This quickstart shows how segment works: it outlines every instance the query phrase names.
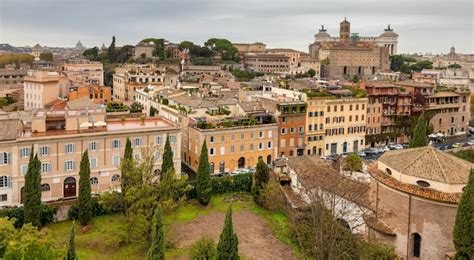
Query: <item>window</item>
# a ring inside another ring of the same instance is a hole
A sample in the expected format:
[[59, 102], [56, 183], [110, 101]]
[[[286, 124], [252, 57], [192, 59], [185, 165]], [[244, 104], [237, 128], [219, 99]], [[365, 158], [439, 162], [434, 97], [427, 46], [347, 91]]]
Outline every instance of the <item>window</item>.
[[245, 133], [241, 133], [240, 135], [240, 139], [243, 140], [245, 139]]
[[281, 134], [286, 134], [286, 128], [282, 128], [281, 130]]
[[251, 151], [254, 150], [254, 145], [252, 142], [249, 146], [249, 150]]
[[97, 151], [98, 149], [98, 143], [96, 142], [92, 142], [90, 143], [89, 144], [89, 151]]
[[39, 150], [40, 150], [40, 155], [42, 156], [46, 156], [50, 154], [50, 147], [48, 146], [41, 146]]
[[242, 143], [240, 146], [240, 151], [243, 152], [244, 150], [244, 146]]
[[120, 181], [120, 175], [116, 174], [114, 174], [111, 178], [112, 183], [116, 183], [116, 182]]
[[268, 137], [271, 138], [272, 136], [272, 130], [269, 130], [268, 133]]
[[386, 168], [386, 172], [388, 175], [392, 175], [392, 171], [388, 168]]
[[221, 147], [220, 148], [220, 155], [225, 155], [225, 147], [223, 146]]
[[160, 151], [156, 151], [155, 154], [155, 160], [160, 160], [161, 156], [161, 155]]
[[8, 200], [8, 198], [7, 194], [1, 194], [0, 197], [0, 202], [3, 202]]
[[425, 188], [430, 186], [431, 185], [427, 182], [422, 180], [419, 180], [416, 182], [417, 184], [418, 185]]
[[272, 143], [270, 140], [267, 144], [267, 148], [269, 149], [272, 148]]
[[31, 148], [21, 148], [20, 151], [20, 157], [28, 157], [30, 156]]
[[137, 147], [142, 146], [142, 139], [140, 138], [135, 138], [134, 141], [134, 146]]
[[294, 133], [295, 129], [292, 127], [291, 126], [290, 131], [291, 134]]
[[172, 144], [176, 143], [176, 135], [169, 135], [168, 138], [169, 138], [169, 142]]
[[162, 136], [155, 136], [155, 144], [158, 145], [162, 144]]
[[214, 172], [214, 164], [212, 161], [210, 164], [210, 173], [213, 174]]
[[210, 143], [214, 143], [215, 141], [215, 140], [214, 136], [211, 136], [209, 137]]
[[235, 150], [234, 146], [231, 146], [230, 149], [230, 153], [234, 153], [234, 148]]
[[263, 144], [261, 141], [258, 145], [258, 149], [261, 150], [263, 149]]
[[209, 154], [212, 156], [216, 155], [215, 154], [215, 149], [214, 148], [210, 148], [209, 150]]
[[134, 153], [133, 156], [134, 160], [138, 162], [141, 160], [141, 154], [139, 153]]
[[73, 153], [75, 150], [75, 145], [73, 144], [66, 144], [65, 147], [65, 153]]
[[113, 155], [112, 158], [112, 165], [115, 166], [119, 166], [120, 164], [120, 155]]
[[259, 133], [259, 138], [263, 138], [264, 136], [263, 132], [261, 130]]
[[47, 192], [51, 190], [49, 189], [51, 189], [49, 184], [45, 183], [46, 184], [42, 184], [41, 187], [42, 192]]
[[65, 169], [66, 171], [70, 171], [75, 169], [75, 161], [73, 160], [69, 160], [65, 161]]
[[304, 133], [304, 131], [303, 127], [299, 127], [298, 130], [299, 133], [302, 134]]
[[225, 137], [223, 134], [221, 137], [221, 142], [224, 143], [225, 141]]
[[26, 175], [28, 167], [28, 165], [26, 164], [22, 164], [20, 167], [21, 171], [21, 175], [24, 175], [22, 176]]
[[112, 141], [112, 148], [116, 149], [120, 148], [120, 140], [116, 140], [118, 139]]
[[97, 168], [97, 157], [90, 157], [89, 160], [90, 164], [90, 168], [92, 169]]
[[250, 139], [254, 139], [254, 133], [252, 131], [250, 134]]
[[0, 176], [0, 188], [5, 188], [10, 187], [10, 177], [8, 176]]
[[41, 172], [44, 173], [50, 173], [51, 171], [51, 164], [46, 162], [44, 163], [42, 163], [41, 166]]
[[98, 178], [97, 177], [94, 177], [90, 178], [90, 184], [93, 185], [97, 185], [98, 183]]
[[414, 233], [412, 236], [413, 242], [413, 256], [416, 257], [420, 257], [421, 249], [421, 237], [418, 233]]

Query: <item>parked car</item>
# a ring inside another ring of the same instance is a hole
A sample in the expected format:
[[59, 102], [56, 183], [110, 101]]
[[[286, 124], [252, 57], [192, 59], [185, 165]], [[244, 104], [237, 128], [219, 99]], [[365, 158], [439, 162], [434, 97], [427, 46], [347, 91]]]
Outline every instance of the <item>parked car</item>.
[[474, 140], [470, 140], [466, 143], [470, 146], [473, 146], [474, 144]]
[[452, 145], [452, 148], [457, 148], [462, 147], [462, 144], [460, 143], [456, 143]]
[[404, 149], [402, 145], [400, 144], [391, 144], [389, 147], [390, 150], [399, 150]]
[[365, 157], [368, 155], [363, 151], [358, 151], [356, 154], [360, 157]]

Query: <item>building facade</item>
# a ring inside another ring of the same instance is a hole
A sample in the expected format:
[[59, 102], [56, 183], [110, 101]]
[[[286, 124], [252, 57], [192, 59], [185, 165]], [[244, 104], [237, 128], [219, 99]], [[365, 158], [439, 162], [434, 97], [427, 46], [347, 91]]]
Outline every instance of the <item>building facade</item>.
[[137, 88], [141, 88], [145, 87], [149, 85], [156, 86], [163, 86], [165, 74], [164, 68], [158, 68], [154, 65], [150, 64], [127, 64], [122, 67], [116, 68], [115, 73], [113, 77], [113, 95], [114, 99], [124, 102], [133, 102], [135, 97], [135, 91]]
[[95, 85], [81, 85], [81, 86], [69, 88], [68, 99], [70, 101], [84, 98], [88, 98], [92, 100], [96, 104], [106, 104], [112, 100], [111, 87]]
[[176, 172], [180, 174], [181, 166], [181, 136], [178, 128], [169, 122], [160, 118], [145, 119], [107, 120], [104, 109], [93, 110], [83, 110], [51, 111], [38, 111], [34, 114], [32, 123], [30, 128], [23, 128], [17, 118], [14, 122], [10, 119], [2, 121], [10, 125], [7, 136], [3, 135], [0, 145], [0, 154], [2, 158], [0, 166], [0, 205], [5, 206], [17, 205], [22, 203], [22, 190], [32, 145], [41, 162], [42, 180], [42, 201], [52, 201], [77, 197], [78, 191], [79, 169], [82, 153], [88, 150], [91, 169], [91, 184], [92, 192], [97, 193], [120, 187], [120, 161], [123, 155], [127, 137], [131, 140], [135, 159], [139, 160], [148, 153], [152, 153], [155, 159], [154, 170], [159, 169], [161, 164], [161, 156], [165, 140], [169, 136], [173, 152]]
[[301, 156], [305, 154], [306, 144], [305, 134], [306, 124], [306, 116], [307, 106], [306, 102], [300, 101], [292, 101], [290, 102], [281, 102], [277, 103], [276, 112], [276, 120], [278, 124], [278, 158], [286, 157]]
[[103, 64], [100, 62], [95, 62], [87, 60], [73, 60], [63, 65], [62, 69], [67, 76], [68, 79], [75, 83], [84, 84], [96, 84], [102, 86], [104, 85], [104, 75]]
[[36, 109], [45, 108], [46, 105], [59, 99], [60, 98], [65, 98], [69, 84], [69, 80], [65, 76], [60, 75], [56, 72], [40, 71], [30, 71], [24, 79], [24, 106], [25, 110], [29, 110]]
[[243, 57], [243, 62], [245, 67], [257, 72], [266, 73], [273, 73], [282, 74], [289, 73], [290, 65], [289, 58], [286, 56], [281, 54], [261, 53], [245, 53]]

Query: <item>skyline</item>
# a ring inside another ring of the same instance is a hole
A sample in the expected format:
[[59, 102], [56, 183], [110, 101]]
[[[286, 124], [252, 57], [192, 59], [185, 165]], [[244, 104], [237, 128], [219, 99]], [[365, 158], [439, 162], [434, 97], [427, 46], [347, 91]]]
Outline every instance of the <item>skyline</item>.
[[[447, 53], [452, 45], [460, 53], [474, 53], [473, 13], [473, 3], [469, 0], [458, 0], [437, 3], [427, 0], [421, 0], [414, 3], [408, 0], [395, 2], [387, 0], [383, 1], [366, 0], [355, 3], [347, 0], [320, 1], [316, 4], [312, 1], [304, 0], [289, 2], [278, 0], [269, 2], [265, 0], [229, 2], [214, 0], [184, 0], [177, 2], [166, 0], [157, 2], [148, 0], [133, 1], [98, 1], [16, 0], [0, 0], [0, 43], [9, 43], [15, 46], [32, 46], [38, 43], [43, 46], [62, 47], [73, 47], [79, 39], [86, 47], [109, 45], [112, 35], [116, 36], [118, 46], [129, 44], [133, 45], [148, 37], [162, 38], [177, 43], [187, 39], [200, 45], [209, 38], [226, 38], [233, 42], [263, 42], [270, 48], [292, 48], [308, 53], [308, 44], [314, 40], [314, 35], [323, 23], [332, 36], [338, 35], [340, 21], [346, 16], [351, 23], [351, 32], [357, 32], [362, 36], [379, 36], [389, 23], [399, 36], [399, 53]], [[390, 6], [390, 15], [384, 12]]]

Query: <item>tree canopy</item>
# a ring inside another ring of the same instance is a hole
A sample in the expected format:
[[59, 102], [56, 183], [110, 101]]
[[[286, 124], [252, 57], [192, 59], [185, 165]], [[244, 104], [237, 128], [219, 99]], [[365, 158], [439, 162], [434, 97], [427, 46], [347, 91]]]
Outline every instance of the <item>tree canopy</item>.
[[78, 218], [81, 225], [84, 226], [90, 222], [92, 218], [92, 202], [91, 193], [90, 174], [91, 172], [90, 167], [90, 163], [87, 149], [83, 154], [81, 160], [79, 175], [80, 179], [79, 180], [79, 190], [78, 203], [79, 211]]
[[238, 252], [238, 238], [236, 234], [233, 229], [232, 216], [232, 209], [233, 208], [229, 207], [226, 216], [224, 225], [219, 241], [217, 248], [217, 252], [216, 259], [219, 260], [235, 260], [240, 259]]
[[468, 183], [465, 187], [460, 201], [458, 207], [456, 217], [455, 225], [453, 231], [453, 235], [454, 243], [456, 250], [456, 259], [474, 259], [474, 191], [474, 170], [471, 170]]
[[196, 193], [198, 201], [203, 205], [207, 205], [210, 201], [212, 188], [211, 185], [210, 170], [210, 166], [208, 158], [208, 152], [206, 142], [205, 140], [202, 146], [197, 173]]
[[413, 135], [410, 141], [409, 146], [411, 148], [427, 146], [427, 128], [423, 112], [418, 118], [418, 120], [414, 130]]
[[32, 223], [33, 226], [38, 227], [41, 225], [41, 196], [42, 192], [41, 185], [41, 163], [37, 155], [38, 154], [34, 155], [33, 145], [30, 151], [30, 157], [27, 172], [25, 176], [24, 197], [24, 223]]

